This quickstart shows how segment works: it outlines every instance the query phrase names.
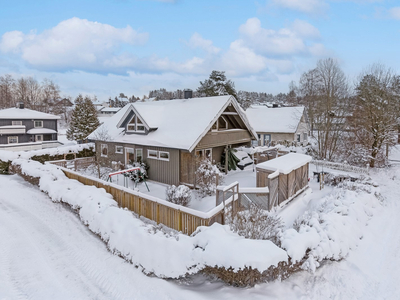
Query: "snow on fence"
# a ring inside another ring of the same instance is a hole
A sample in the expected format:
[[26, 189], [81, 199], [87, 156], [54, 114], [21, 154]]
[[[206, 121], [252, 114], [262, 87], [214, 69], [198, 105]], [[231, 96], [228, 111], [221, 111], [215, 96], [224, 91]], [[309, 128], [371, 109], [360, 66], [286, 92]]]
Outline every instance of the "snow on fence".
[[326, 161], [317, 160], [313, 160], [310, 162], [314, 164], [314, 165], [333, 169], [338, 170], [349, 172], [352, 172], [360, 174], [368, 174], [369, 170], [368, 165], [364, 168], [360, 167], [352, 166], [348, 164], [330, 162]]
[[[186, 234], [191, 235], [200, 226], [209, 226], [216, 222], [223, 223], [224, 217], [224, 204], [222, 203], [208, 212], [202, 212], [192, 209], [174, 204], [162, 199], [131, 190], [112, 183], [105, 182], [99, 179], [89, 177], [79, 174], [68, 169], [63, 168], [61, 169], [69, 179], [74, 179], [86, 185], [92, 185], [98, 188], [104, 188], [107, 193], [111, 194], [120, 207], [125, 208], [159, 224], [161, 224]], [[225, 200], [225, 206], [231, 205], [236, 207], [239, 199], [238, 195], [233, 195]]]
[[77, 158], [70, 160], [65, 159], [61, 160], [52, 161], [48, 161], [45, 163], [52, 164], [65, 168], [72, 169], [76, 171], [80, 169], [86, 168], [94, 162], [95, 162], [95, 157], [84, 157], [80, 158]]

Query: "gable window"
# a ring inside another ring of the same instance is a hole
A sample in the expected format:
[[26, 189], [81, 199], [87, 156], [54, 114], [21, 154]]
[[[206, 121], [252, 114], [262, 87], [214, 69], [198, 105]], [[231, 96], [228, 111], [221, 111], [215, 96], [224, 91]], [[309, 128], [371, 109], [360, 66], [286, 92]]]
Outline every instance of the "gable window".
[[12, 121], [12, 125], [15, 126], [21, 126], [22, 125], [22, 121]]
[[123, 146], [116, 146], [115, 153], [119, 154], [123, 154]]
[[34, 127], [43, 127], [43, 121], [34, 121]]
[[143, 150], [141, 149], [136, 149], [136, 161], [138, 162], [142, 162], [143, 158]]
[[106, 144], [101, 144], [101, 156], [103, 157], [107, 157], [108, 155], [108, 145]]
[[154, 150], [148, 150], [148, 158], [157, 159], [158, 159], [158, 151]]
[[128, 123], [127, 127], [127, 131], [130, 132], [145, 132], [145, 127], [142, 121], [136, 116], [138, 115], [134, 115], [130, 122]]
[[169, 152], [161, 151], [159, 151], [159, 159], [162, 160], [169, 161]]
[[8, 139], [8, 144], [18, 143], [18, 136], [9, 136]]

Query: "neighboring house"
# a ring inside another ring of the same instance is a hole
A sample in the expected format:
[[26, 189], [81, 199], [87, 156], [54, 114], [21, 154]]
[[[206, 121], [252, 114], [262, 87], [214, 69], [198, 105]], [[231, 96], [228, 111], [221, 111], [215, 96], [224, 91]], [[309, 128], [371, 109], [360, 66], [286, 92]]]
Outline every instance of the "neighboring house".
[[116, 114], [122, 108], [118, 107], [101, 107], [97, 109], [98, 113], [98, 116], [101, 117], [110, 117]]
[[257, 139], [256, 133], [249, 124], [245, 114], [233, 96], [212, 97], [144, 102], [137, 102], [129, 104], [123, 108], [115, 115], [107, 120], [88, 137], [96, 142], [96, 154], [99, 160], [110, 167], [113, 161], [122, 163], [126, 165], [136, 161], [145, 161], [149, 167], [148, 173], [149, 179], [168, 184], [185, 184], [191, 186], [195, 185], [195, 173], [199, 160], [205, 157], [210, 157], [213, 163], [219, 163], [223, 152], [230, 146], [250, 145], [251, 139]]
[[246, 111], [247, 117], [251, 125], [258, 134], [258, 145], [265, 146], [269, 146], [271, 142], [288, 141], [290, 142], [295, 141], [305, 144], [308, 142], [309, 125], [308, 125], [304, 107], [279, 107], [269, 108], [265, 106], [251, 106]]
[[18, 151], [39, 149], [56, 147], [62, 144], [57, 141], [57, 120], [61, 118], [58, 116], [24, 108], [23, 104], [19, 104], [19, 108], [11, 108], [0, 110], [0, 149], [5, 150]]

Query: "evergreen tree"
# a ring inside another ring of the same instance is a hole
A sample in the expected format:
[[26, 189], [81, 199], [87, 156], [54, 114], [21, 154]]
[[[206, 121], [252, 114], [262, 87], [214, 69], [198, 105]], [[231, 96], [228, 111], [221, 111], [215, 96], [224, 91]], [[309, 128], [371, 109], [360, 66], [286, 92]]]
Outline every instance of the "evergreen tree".
[[234, 84], [231, 80], [227, 80], [226, 76], [224, 71], [217, 71], [213, 70], [209, 78], [202, 82], [200, 80], [200, 86], [197, 90], [197, 93], [202, 97], [216, 96], [225, 95], [232, 95], [237, 99], [236, 91], [234, 85]]
[[93, 132], [100, 124], [97, 115], [96, 109], [91, 100], [88, 96], [82, 97], [84, 96], [80, 95], [75, 99], [75, 107], [72, 113], [70, 125], [67, 132], [67, 138], [70, 140], [85, 140], [89, 134]]

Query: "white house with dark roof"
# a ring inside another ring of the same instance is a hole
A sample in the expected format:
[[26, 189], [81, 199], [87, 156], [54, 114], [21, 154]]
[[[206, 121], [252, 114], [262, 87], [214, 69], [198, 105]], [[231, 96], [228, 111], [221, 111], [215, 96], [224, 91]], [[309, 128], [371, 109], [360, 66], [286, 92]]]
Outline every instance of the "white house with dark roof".
[[18, 108], [9, 108], [0, 110], [0, 149], [5, 150], [17, 151], [32, 150], [56, 147], [61, 144], [57, 141], [57, 121], [61, 118], [58, 116], [41, 112], [24, 108], [23, 104], [19, 104]]
[[262, 146], [269, 146], [271, 141], [275, 142], [284, 141], [290, 141], [288, 142], [296, 141], [305, 144], [308, 142], [309, 127], [305, 113], [304, 107], [277, 107], [271, 108], [264, 106], [255, 106], [255, 105], [248, 108], [246, 112], [247, 117], [252, 127], [254, 128], [258, 135], [258, 143]]
[[118, 161], [126, 165], [132, 162], [145, 160], [149, 167], [148, 174], [150, 179], [169, 184], [181, 184], [194, 185], [195, 180], [196, 162], [204, 156], [210, 157], [213, 163], [221, 162], [221, 156], [227, 147], [234, 147], [242, 145], [250, 145], [251, 139], [257, 139], [257, 135], [250, 125], [244, 112], [232, 96], [211, 97], [131, 103], [122, 108], [118, 113], [107, 120], [88, 137], [96, 142], [96, 152], [100, 161], [111, 166], [112, 161]]

